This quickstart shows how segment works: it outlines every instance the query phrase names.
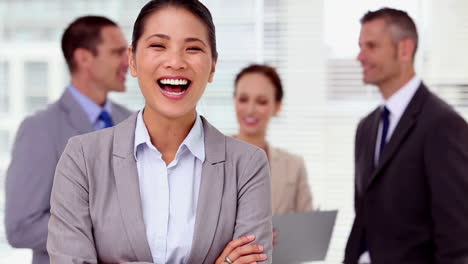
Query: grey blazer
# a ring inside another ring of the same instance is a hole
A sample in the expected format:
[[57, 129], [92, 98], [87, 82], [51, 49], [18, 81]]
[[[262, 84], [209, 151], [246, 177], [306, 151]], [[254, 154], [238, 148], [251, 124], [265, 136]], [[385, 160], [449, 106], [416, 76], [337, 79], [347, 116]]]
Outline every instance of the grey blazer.
[[[53, 264], [65, 264], [141, 262], [153, 262], [147, 239], [142, 211], [136, 163], [133, 152], [135, 127], [137, 114], [135, 114], [117, 126], [72, 138], [69, 142], [57, 166], [51, 198], [51, 214], [47, 247]], [[203, 164], [194, 236], [188, 263], [199, 264], [213, 264], [224, 248], [232, 239], [243, 235], [252, 234], [256, 235], [256, 243], [263, 245], [269, 259], [264, 263], [271, 263], [272, 243], [271, 202], [271, 191], [269, 169], [266, 154], [261, 149], [235, 139], [223, 135], [202, 118], [205, 138], [206, 159]]]
[[[33, 249], [33, 264], [48, 264], [49, 260], [46, 250], [47, 226], [49, 220], [50, 196], [55, 169], [59, 158], [62, 153], [69, 138], [73, 136], [89, 132], [94, 130], [85, 113], [79, 104], [73, 97], [67, 89], [60, 99], [43, 110], [25, 119], [19, 127], [14, 145], [10, 164], [6, 176], [6, 203], [5, 222], [7, 239], [13, 247]], [[130, 111], [120, 105], [112, 104], [112, 114], [115, 124], [130, 116]]]

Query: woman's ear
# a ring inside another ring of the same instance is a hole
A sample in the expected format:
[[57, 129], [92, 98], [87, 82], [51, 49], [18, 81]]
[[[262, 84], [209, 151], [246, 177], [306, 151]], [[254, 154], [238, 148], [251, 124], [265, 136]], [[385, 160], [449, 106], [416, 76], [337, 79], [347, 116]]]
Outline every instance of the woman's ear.
[[277, 116], [280, 111], [282, 107], [282, 102], [280, 101], [275, 101], [275, 103], [274, 116]]
[[131, 74], [133, 77], [137, 77], [137, 71], [135, 59], [135, 55], [134, 53], [131, 45], [130, 44], [127, 51], [128, 53], [128, 62]]
[[217, 60], [213, 60], [213, 61], [212, 65], [211, 70], [208, 81], [209, 83], [213, 82], [214, 75], [216, 67]]

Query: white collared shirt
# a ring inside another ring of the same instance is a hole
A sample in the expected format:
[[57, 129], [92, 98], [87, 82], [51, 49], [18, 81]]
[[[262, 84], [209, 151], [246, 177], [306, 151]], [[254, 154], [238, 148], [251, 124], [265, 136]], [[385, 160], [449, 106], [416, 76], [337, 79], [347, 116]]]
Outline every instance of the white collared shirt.
[[[395, 93], [391, 97], [384, 101], [383, 105], [381, 107], [382, 110], [384, 106], [390, 111], [389, 118], [389, 126], [386, 138], [386, 142], [388, 143], [400, 120], [409, 103], [413, 97], [419, 87], [421, 83], [421, 79], [415, 76]], [[376, 165], [379, 159], [380, 145], [382, 133], [383, 125], [381, 120], [379, 124], [377, 139], [375, 146], [374, 164]]]
[[138, 114], [135, 132], [134, 153], [137, 165], [141, 200], [147, 238], [154, 262], [159, 264], [170, 263], [187, 263], [192, 245], [201, 177], [202, 165], [205, 159], [205, 151], [204, 136], [201, 118], [198, 114], [191, 130], [180, 146], [173, 161], [167, 166], [162, 158], [162, 154], [152, 145], [143, 117], [143, 110]]

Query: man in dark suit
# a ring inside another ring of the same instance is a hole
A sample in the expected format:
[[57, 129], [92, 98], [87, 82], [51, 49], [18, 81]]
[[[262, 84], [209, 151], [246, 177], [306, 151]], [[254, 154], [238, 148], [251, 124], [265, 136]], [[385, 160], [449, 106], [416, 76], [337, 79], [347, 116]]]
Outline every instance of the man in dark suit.
[[106, 95], [111, 91], [125, 91], [125, 76], [128, 70], [127, 43], [123, 34], [116, 23], [104, 17], [92, 16], [84, 16], [71, 23], [65, 31], [62, 38], [62, 49], [71, 74], [71, 82], [59, 100], [46, 108], [25, 119], [19, 127], [12, 153], [12, 160], [7, 172], [6, 181], [6, 207], [5, 220], [7, 239], [13, 247], [33, 249], [33, 264], [46, 264], [50, 262], [46, 249], [48, 226], [50, 215], [50, 198], [55, 168], [69, 138], [73, 136], [111, 126], [125, 119], [130, 115], [130, 111], [123, 107], [108, 100]]
[[362, 119], [357, 128], [355, 147], [355, 205], [356, 215], [345, 253], [345, 264], [366, 263], [389, 263], [393, 264], [418, 263], [468, 263], [468, 126], [465, 120], [447, 104], [431, 92], [414, 73], [414, 56], [419, 42], [416, 27], [412, 19], [403, 11], [385, 8], [373, 12], [368, 12], [361, 20], [362, 27], [359, 40], [360, 51], [358, 58], [363, 68], [364, 83], [377, 85], [384, 99], [384, 104]]

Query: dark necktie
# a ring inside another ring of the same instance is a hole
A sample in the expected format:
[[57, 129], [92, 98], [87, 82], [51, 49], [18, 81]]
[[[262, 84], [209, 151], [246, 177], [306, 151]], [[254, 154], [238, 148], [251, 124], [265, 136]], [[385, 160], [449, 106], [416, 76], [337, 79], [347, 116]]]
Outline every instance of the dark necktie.
[[390, 122], [389, 117], [390, 112], [389, 111], [387, 107], [386, 109], [385, 105], [381, 113], [382, 127], [382, 132], [380, 141], [379, 158], [379, 160], [383, 152], [385, 146], [387, 142], [386, 138], [387, 138], [388, 131]]
[[113, 125], [112, 117], [110, 115], [107, 111], [103, 110], [99, 116], [98, 119], [104, 123], [104, 128], [112, 127]]

